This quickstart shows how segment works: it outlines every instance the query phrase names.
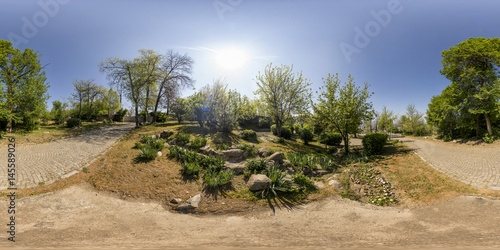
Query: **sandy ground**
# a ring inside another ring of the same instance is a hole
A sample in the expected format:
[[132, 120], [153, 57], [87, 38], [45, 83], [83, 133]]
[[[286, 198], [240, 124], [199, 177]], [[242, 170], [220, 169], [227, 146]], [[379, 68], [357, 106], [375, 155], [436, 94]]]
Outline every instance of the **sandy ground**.
[[[58, 192], [16, 200], [16, 243], [8, 242], [6, 230], [0, 235], [0, 247], [75, 248], [117, 247], [124, 248], [197, 248], [201, 247], [210, 248], [228, 247], [233, 248], [353, 248], [375, 247], [381, 249], [394, 248], [427, 248], [500, 249], [500, 200], [494, 200], [473, 196], [462, 196], [441, 204], [413, 210], [390, 207], [378, 207], [336, 197], [294, 208], [293, 210], [277, 209], [275, 215], [268, 209], [243, 214], [212, 216], [208, 215], [200, 216], [173, 213], [166, 210], [162, 205], [138, 200], [123, 200], [111, 194], [96, 192], [87, 184], [80, 184]], [[0, 201], [3, 225], [8, 224], [7, 201]]]

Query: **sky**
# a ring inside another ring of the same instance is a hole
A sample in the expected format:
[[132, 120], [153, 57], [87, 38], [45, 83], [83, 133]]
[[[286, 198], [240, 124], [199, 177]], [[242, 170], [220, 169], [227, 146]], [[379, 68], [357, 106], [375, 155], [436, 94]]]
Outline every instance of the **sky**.
[[[301, 72], [312, 84], [313, 92], [318, 91], [327, 75], [338, 73], [343, 82], [350, 73], [359, 87], [368, 82], [374, 109], [380, 111], [384, 106], [402, 116], [409, 104], [414, 104], [420, 112], [425, 112], [432, 96], [437, 95], [451, 82], [439, 73], [441, 67], [441, 52], [471, 37], [498, 37], [500, 32], [500, 1], [494, 0], [308, 0], [130, 0], [0, 0], [0, 39], [12, 41], [19, 49], [30, 48], [39, 52], [50, 84], [50, 102], [67, 98], [74, 92], [72, 82], [76, 79], [93, 79], [99, 84], [109, 87], [106, 74], [99, 72], [98, 63], [112, 57], [131, 59], [139, 56], [138, 49], [151, 49], [163, 54], [170, 50], [189, 55], [194, 61], [192, 78], [196, 81], [194, 89], [185, 90], [181, 95], [186, 96], [217, 79], [224, 79], [228, 87], [252, 98], [257, 87], [255, 78], [268, 64], [293, 66], [294, 72]], [[128, 101], [124, 108], [132, 107]]]

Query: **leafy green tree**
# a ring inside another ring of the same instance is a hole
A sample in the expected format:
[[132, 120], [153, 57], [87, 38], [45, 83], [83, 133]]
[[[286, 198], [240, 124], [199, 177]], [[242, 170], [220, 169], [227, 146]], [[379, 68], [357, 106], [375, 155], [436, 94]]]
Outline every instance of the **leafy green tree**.
[[404, 121], [402, 121], [402, 124], [405, 132], [413, 134], [425, 127], [425, 123], [423, 117], [424, 114], [419, 112], [416, 108], [414, 104], [411, 104], [407, 106], [407, 111], [405, 114]]
[[66, 117], [66, 114], [65, 109], [67, 108], [67, 104], [57, 100], [52, 102], [52, 111], [51, 111], [53, 119], [54, 119], [56, 124], [63, 124]]
[[392, 128], [394, 122], [397, 118], [393, 111], [389, 110], [388, 110], [386, 106], [383, 106], [382, 112], [380, 113], [380, 117], [378, 123], [378, 128], [383, 131], [386, 131]]
[[237, 103], [238, 121], [241, 125], [257, 117], [256, 112], [257, 112], [256, 107], [255, 101], [249, 99], [246, 95], [242, 96], [239, 93], [235, 92], [235, 100]]
[[111, 81], [110, 85], [117, 85], [121, 87], [129, 99], [134, 105], [135, 118], [136, 122], [136, 126], [139, 126], [139, 108], [141, 100], [141, 94], [144, 88], [149, 82], [157, 79], [159, 67], [162, 58], [155, 52], [150, 50], [139, 50], [140, 56], [133, 60], [129, 60], [116, 58], [111, 58], [100, 63], [99, 67], [101, 72], [107, 73], [107, 77]]
[[256, 78], [258, 87], [258, 90], [254, 93], [259, 96], [262, 103], [266, 109], [269, 116], [273, 118], [275, 124], [277, 129], [277, 135], [281, 137], [281, 129], [284, 125], [292, 120], [294, 114], [307, 113], [311, 105], [311, 100], [312, 96], [310, 87], [311, 83], [307, 79], [302, 76], [302, 72], [296, 74], [292, 73], [293, 67], [282, 65], [279, 67], [274, 67], [270, 64], [266, 66], [263, 74], [260, 73]]
[[357, 132], [357, 130], [363, 119], [370, 115], [372, 104], [366, 100], [373, 94], [368, 91], [369, 84], [365, 83], [364, 88], [357, 87], [351, 75], [348, 76], [348, 81], [342, 86], [337, 74], [333, 76], [329, 74], [327, 78], [324, 81], [324, 85], [321, 89], [322, 91], [318, 98], [318, 103], [315, 105], [314, 110], [318, 118], [319, 119], [327, 124], [327, 126], [332, 127], [341, 134], [344, 143], [345, 153], [349, 153], [349, 134]]
[[187, 98], [189, 104], [189, 108], [192, 112], [195, 120], [197, 121], [200, 126], [200, 127], [204, 127], [204, 125], [206, 121], [208, 112], [207, 101], [207, 93], [203, 91], [198, 91], [198, 92], [192, 95]]
[[101, 107], [100, 109], [102, 110], [110, 117], [117, 111], [121, 108], [120, 107], [119, 96], [117, 92], [112, 89], [114, 88], [111, 88], [105, 92], [102, 97], [101, 102]]
[[182, 123], [182, 122], [185, 118], [186, 114], [187, 116], [189, 112], [189, 107], [188, 102], [186, 99], [178, 97], [176, 100], [173, 104], [171, 108], [173, 114], [176, 119], [177, 119], [178, 123]]
[[454, 139], [454, 135], [453, 131], [456, 130], [458, 124], [459, 118], [458, 106], [454, 102], [455, 99], [452, 87], [448, 86], [442, 91], [441, 95], [435, 96], [432, 97], [431, 101], [428, 105], [427, 116], [427, 123], [436, 126], [438, 129], [438, 133], [442, 135], [448, 135], [450, 139]]
[[12, 47], [12, 43], [4, 40], [0, 40], [0, 107], [3, 109], [0, 112], [0, 117], [7, 121], [7, 131], [11, 133], [14, 123], [23, 124], [29, 130], [33, 130], [41, 115], [46, 109], [46, 102], [50, 96], [47, 93], [49, 86], [46, 80], [46, 76], [40, 61], [40, 54], [28, 48], [23, 51], [17, 48]]
[[216, 80], [213, 84], [208, 86], [205, 88], [206, 94], [209, 98], [207, 98], [207, 105], [208, 109], [207, 124], [208, 127], [215, 130], [219, 132], [229, 132], [236, 128], [238, 119], [238, 114], [236, 98], [237, 98], [237, 94], [235, 91], [227, 90], [227, 85], [221, 80]]
[[491, 137], [493, 135], [492, 122], [492, 118], [498, 114], [500, 107], [499, 103], [500, 95], [500, 85], [499, 81], [500, 65], [500, 38], [487, 38], [480, 37], [476, 38], [470, 38], [449, 49], [442, 52], [442, 63], [443, 67], [440, 71], [447, 79], [451, 80], [455, 90], [457, 91], [460, 102], [458, 106], [470, 113], [479, 116], [484, 116], [488, 133]]

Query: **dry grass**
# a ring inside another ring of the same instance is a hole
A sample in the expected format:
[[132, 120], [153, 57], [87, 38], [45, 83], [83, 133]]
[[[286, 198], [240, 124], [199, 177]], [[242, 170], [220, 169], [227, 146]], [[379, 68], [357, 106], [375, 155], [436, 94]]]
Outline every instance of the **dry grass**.
[[386, 148], [386, 154], [376, 161], [376, 165], [379, 170], [383, 172], [396, 189], [404, 206], [409, 207], [434, 204], [454, 198], [460, 195], [481, 195], [496, 198], [500, 198], [500, 191], [479, 189], [456, 180], [439, 171], [434, 169], [425, 162], [416, 154], [401, 143], [391, 142], [391, 145]]
[[[6, 133], [3, 137], [15, 137], [18, 143], [33, 143], [37, 144], [46, 143], [58, 139], [75, 135], [86, 132], [106, 126], [107, 125], [100, 122], [92, 123], [86, 122], [82, 122], [82, 126], [79, 128], [68, 128], [63, 125], [57, 125], [53, 124], [40, 126], [40, 128], [31, 132], [22, 131], [14, 133]], [[0, 139], [0, 145], [7, 145], [7, 140]]]

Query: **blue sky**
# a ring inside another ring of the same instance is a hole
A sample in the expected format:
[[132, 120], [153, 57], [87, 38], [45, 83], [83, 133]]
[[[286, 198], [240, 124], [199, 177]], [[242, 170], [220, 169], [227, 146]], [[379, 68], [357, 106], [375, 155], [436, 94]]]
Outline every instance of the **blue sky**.
[[[230, 88], [251, 97], [257, 88], [254, 80], [259, 71], [263, 71], [268, 63], [293, 65], [295, 71], [301, 71], [312, 83], [313, 90], [318, 90], [329, 73], [337, 73], [344, 81], [350, 73], [358, 85], [368, 82], [373, 95], [371, 99], [376, 110], [381, 111], [383, 104], [401, 115], [408, 104], [413, 104], [424, 113], [432, 96], [440, 93], [450, 82], [439, 73], [441, 66], [441, 52], [471, 37], [499, 37], [500, 25], [500, 1], [490, 0], [464, 1], [460, 0], [358, 0], [305, 1], [249, 0], [192, 0], [186, 1], [132, 0], [0, 0], [0, 39], [11, 40], [22, 49], [29, 47], [41, 53], [50, 86], [50, 102], [69, 97], [73, 89], [72, 83], [74, 79], [95, 79], [97, 83], [108, 86], [106, 76], [98, 71], [98, 63], [110, 57], [133, 59], [138, 56], [138, 49], [152, 49], [164, 54], [169, 49], [190, 55], [194, 60], [193, 77], [196, 81], [196, 89], [211, 83], [215, 79], [224, 77]], [[232, 48], [245, 54], [246, 59], [240, 68], [228, 69], [216, 61], [217, 52], [226, 51]], [[193, 90], [187, 90], [182, 95], [190, 95]]]

